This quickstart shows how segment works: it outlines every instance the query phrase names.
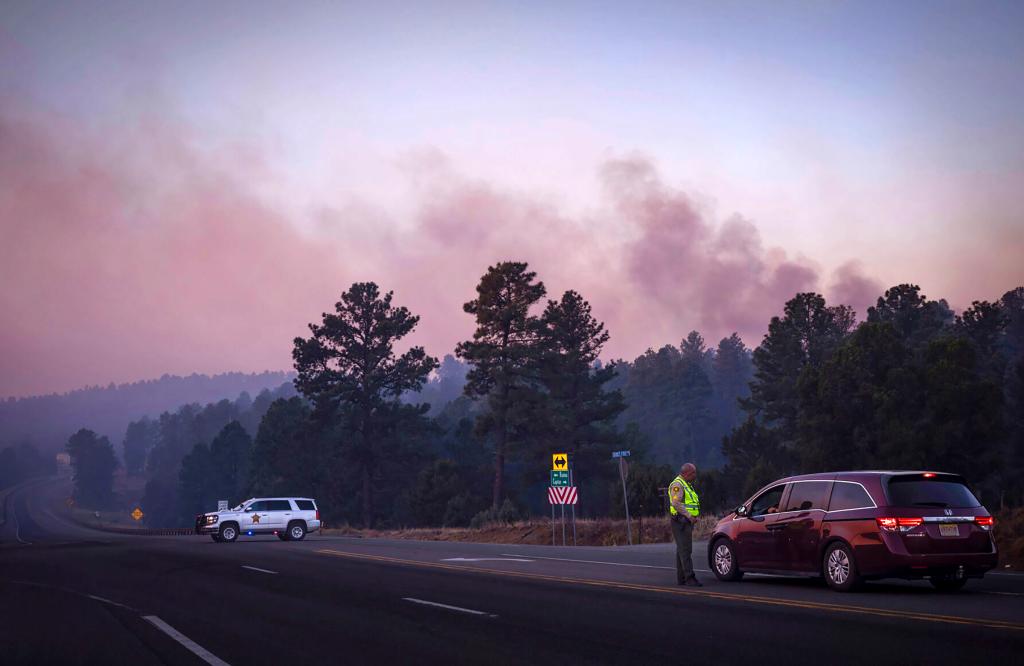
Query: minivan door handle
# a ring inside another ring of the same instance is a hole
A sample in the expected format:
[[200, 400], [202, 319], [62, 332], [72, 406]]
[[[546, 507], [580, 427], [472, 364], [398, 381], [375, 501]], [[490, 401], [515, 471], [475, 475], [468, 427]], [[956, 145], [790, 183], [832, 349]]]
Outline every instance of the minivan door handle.
[[771, 524], [766, 526], [766, 530], [772, 531], [776, 531], [780, 530], [785, 529], [786, 525], [785, 523], [781, 524], [775, 523], [777, 524]]

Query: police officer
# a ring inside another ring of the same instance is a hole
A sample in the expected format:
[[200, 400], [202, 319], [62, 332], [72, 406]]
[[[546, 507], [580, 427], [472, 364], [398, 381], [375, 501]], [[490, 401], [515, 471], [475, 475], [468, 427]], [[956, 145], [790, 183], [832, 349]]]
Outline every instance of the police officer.
[[676, 546], [676, 558], [677, 584], [698, 587], [704, 586], [695, 577], [692, 562], [692, 540], [694, 526], [699, 515], [699, 497], [691, 485], [696, 477], [696, 466], [688, 462], [681, 467], [679, 475], [670, 483], [668, 496], [672, 530]]

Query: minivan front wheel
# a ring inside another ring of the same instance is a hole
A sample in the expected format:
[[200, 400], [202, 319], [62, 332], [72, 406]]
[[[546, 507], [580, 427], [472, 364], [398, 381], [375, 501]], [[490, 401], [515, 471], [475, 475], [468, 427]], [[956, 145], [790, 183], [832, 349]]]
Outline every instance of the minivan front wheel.
[[847, 592], [856, 589], [861, 583], [852, 551], [846, 544], [837, 542], [827, 548], [823, 561], [823, 573], [826, 581], [833, 590]]
[[723, 581], [734, 581], [738, 580], [743, 576], [743, 572], [739, 570], [736, 557], [735, 550], [731, 542], [725, 538], [721, 538], [713, 543], [711, 559], [712, 561], [712, 568], [717, 578]]

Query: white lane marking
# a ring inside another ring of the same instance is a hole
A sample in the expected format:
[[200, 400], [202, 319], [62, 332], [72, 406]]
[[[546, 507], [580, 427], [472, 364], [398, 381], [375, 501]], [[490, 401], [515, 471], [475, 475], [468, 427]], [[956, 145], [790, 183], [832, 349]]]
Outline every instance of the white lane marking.
[[1007, 596], [1024, 596], [1024, 593], [1014, 592], [991, 591], [987, 590], [980, 590], [979, 592], [986, 594], [1000, 595]]
[[[676, 567], [614, 562], [584, 560], [576, 559], [547, 557], [541, 556], [531, 556], [537, 559], [582, 563], [597, 564], [616, 566], [670, 570], [674, 570]], [[747, 573], [748, 576], [781, 577], [789, 577], [781, 575], [753, 573]], [[693, 568], [695, 572], [708, 573], [714, 573], [709, 569]], [[515, 557], [515, 555], [508, 555], [508, 557]], [[801, 576], [792, 576], [796, 578]]]
[[229, 666], [227, 663], [211, 653], [175, 629], [158, 617], [154, 615], [151, 615], [142, 617], [210, 665], [215, 666]]
[[275, 576], [278, 572], [260, 568], [247, 565], [240, 565], [245, 569], [270, 574], [274, 574]]
[[415, 598], [404, 597], [403, 600], [418, 604], [425, 605], [481, 616], [496, 618], [497, 615], [488, 613], [481, 611], [424, 600]]
[[493, 561], [526, 562], [532, 562], [535, 560], [507, 556], [505, 557], [491, 558], [487, 557], [477, 558], [465, 558], [461, 557], [449, 558], [439, 560], [445, 562], [470, 562]]
[[[561, 558], [538, 556], [533, 556], [537, 559], [581, 563], [598, 564], [642, 568], [661, 569], [674, 570], [674, 567], [626, 563], [599, 561], [583, 560], [579, 559]], [[506, 557], [517, 557], [517, 555], [501, 554]], [[709, 570], [695, 569], [697, 571], [707, 572]]]
[[99, 596], [86, 594], [85, 596], [91, 599], [107, 604], [126, 609], [128, 610], [135, 611], [135, 609], [131, 607], [124, 604], [107, 599]]

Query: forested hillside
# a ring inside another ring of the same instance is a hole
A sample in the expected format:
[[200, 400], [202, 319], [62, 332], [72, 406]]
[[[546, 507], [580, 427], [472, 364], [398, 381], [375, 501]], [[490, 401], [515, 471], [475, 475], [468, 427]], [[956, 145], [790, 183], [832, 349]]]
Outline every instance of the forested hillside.
[[187, 403], [207, 403], [225, 398], [234, 399], [244, 391], [254, 396], [264, 389], [274, 388], [291, 379], [293, 372], [266, 372], [251, 374], [234, 372], [210, 376], [196, 373], [186, 377], [165, 375], [158, 379], [115, 385], [88, 387], [66, 393], [0, 400], [0, 448], [30, 442], [42, 453], [50, 455], [62, 450], [70, 434], [84, 427], [119, 443], [129, 422], [147, 415], [154, 416]]
[[[696, 461], [703, 508], [711, 513], [733, 505], [770, 480], [793, 473], [859, 468], [926, 468], [962, 473], [991, 508], [1024, 503], [1024, 287], [955, 314], [945, 301], [928, 299], [916, 285], [902, 284], [885, 291], [860, 323], [849, 306], [827, 303], [819, 293], [797, 293], [768, 324], [766, 335], [752, 352], [735, 334], [710, 347], [697, 331], [631, 361], [599, 362], [610, 335], [582, 295], [570, 290], [552, 299], [525, 263], [505, 262], [490, 267], [463, 310], [477, 323], [473, 336], [440, 361], [421, 348], [398, 345], [419, 319], [372, 283], [354, 283], [323, 321], [310, 326], [310, 337], [293, 340], [296, 380], [249, 398], [183, 407], [131, 423], [122, 444], [127, 472], [148, 478], [142, 505], [149, 525], [185, 525], [221, 498], [234, 502], [259, 493], [317, 496], [327, 520], [368, 526], [467, 525], [547, 512], [546, 493], [551, 452], [569, 452], [580, 497], [580, 516], [618, 515], [623, 492], [609, 454], [619, 449], [631, 450], [628, 490], [633, 510], [656, 514], [664, 511], [659, 493], [683, 461]], [[97, 451], [105, 468], [115, 445], [78, 433], [68, 451]], [[110, 497], [99, 491], [78, 496]]]

